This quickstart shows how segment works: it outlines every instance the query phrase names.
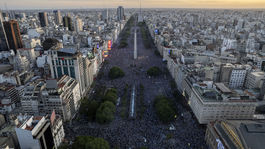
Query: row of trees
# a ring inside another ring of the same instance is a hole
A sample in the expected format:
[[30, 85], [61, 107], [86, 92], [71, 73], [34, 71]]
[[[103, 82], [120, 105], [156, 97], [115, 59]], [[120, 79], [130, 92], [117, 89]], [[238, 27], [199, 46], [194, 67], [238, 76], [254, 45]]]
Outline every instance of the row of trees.
[[173, 104], [171, 100], [164, 96], [157, 96], [155, 99], [154, 103], [154, 107], [157, 115], [159, 118], [163, 123], [167, 123], [173, 120], [176, 115], [176, 111], [174, 109]]
[[91, 100], [87, 98], [82, 99], [81, 103], [80, 112], [81, 114], [86, 115], [89, 121], [95, 121], [101, 124], [108, 123], [110, 123], [114, 118], [114, 116], [116, 109], [115, 105], [117, 101], [118, 96], [117, 94], [117, 90], [113, 88], [107, 89], [103, 88], [96, 91], [95, 96], [100, 99], [93, 99]]
[[140, 26], [140, 30], [142, 35], [142, 38], [145, 48], [149, 49], [150, 47], [151, 49], [151, 45], [150, 42], [151, 44], [149, 37], [149, 32], [146, 26], [146, 23], [144, 22], [140, 23], [137, 25]]
[[124, 30], [122, 31], [121, 36], [120, 44], [119, 44], [118, 48], [124, 48], [128, 46], [127, 40], [131, 33], [131, 28], [134, 21], [134, 17], [132, 16], [128, 21], [125, 26]]

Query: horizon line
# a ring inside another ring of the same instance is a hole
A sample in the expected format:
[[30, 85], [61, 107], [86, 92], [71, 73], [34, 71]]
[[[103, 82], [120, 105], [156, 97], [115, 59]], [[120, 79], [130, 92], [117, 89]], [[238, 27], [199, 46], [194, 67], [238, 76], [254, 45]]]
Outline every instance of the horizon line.
[[[197, 7], [199, 8], [195, 7], [179, 7], [169, 8], [165, 8], [161, 7], [163, 8], [147, 7], [149, 8], [142, 8], [143, 9], [201, 9], [214, 10], [218, 9], [219, 10], [258, 10], [262, 9], [265, 10], [265, 7], [257, 8], [250, 8], [246, 7], [238, 8], [227, 8], [211, 7]], [[87, 9], [107, 9], [107, 8], [111, 9], [115, 9], [118, 7], [110, 7], [98, 8], [89, 7], [85, 8], [8, 8], [8, 10], [4, 9], [6, 10], [0, 8], [0, 11], [4, 11], [17, 10], [70, 10]], [[123, 5], [124, 8], [129, 9], [140, 9], [140, 8], [132, 7], [124, 7]]]

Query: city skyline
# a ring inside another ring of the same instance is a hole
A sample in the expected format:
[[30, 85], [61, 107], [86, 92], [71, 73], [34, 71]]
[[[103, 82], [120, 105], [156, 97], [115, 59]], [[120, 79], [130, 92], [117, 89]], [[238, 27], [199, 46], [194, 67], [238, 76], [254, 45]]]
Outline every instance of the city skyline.
[[[99, 1], [91, 0], [78, 0], [74, 1], [70, 0], [22, 0], [24, 1], [18, 0], [3, 0], [0, 4], [0, 9], [6, 10], [5, 4], [8, 9], [57, 9], [84, 8], [115, 8], [120, 5], [121, 5], [127, 8], [135, 8], [139, 7], [139, 1], [135, 0], [97, 0]], [[249, 9], [254, 8], [265, 8], [265, 1], [261, 0], [204, 0], [189, 0], [191, 1], [183, 0], [142, 0], [142, 7], [145, 8], [212, 8], [237, 9], [245, 8]]]

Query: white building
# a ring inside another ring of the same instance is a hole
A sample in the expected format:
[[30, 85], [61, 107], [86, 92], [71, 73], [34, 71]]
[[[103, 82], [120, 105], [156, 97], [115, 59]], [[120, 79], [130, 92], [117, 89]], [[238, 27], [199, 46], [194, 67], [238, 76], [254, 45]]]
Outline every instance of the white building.
[[61, 117], [55, 114], [55, 111], [53, 111], [50, 117], [51, 127], [53, 138], [55, 146], [55, 149], [57, 149], [59, 147], [63, 140], [65, 136], [63, 125], [63, 121], [62, 121]]
[[37, 46], [41, 46], [41, 42], [40, 39], [33, 38], [31, 39], [24, 39], [22, 40], [24, 47], [24, 48], [28, 49], [35, 48]]
[[64, 121], [71, 120], [74, 116], [79, 108], [80, 104], [80, 98], [81, 100], [79, 85], [74, 79], [68, 76], [64, 75], [58, 80], [60, 81], [54, 80], [46, 80], [46, 83], [42, 80], [37, 80], [33, 83], [25, 87], [25, 90], [21, 98], [21, 108], [22, 106], [24, 112], [27, 113], [34, 115], [45, 115], [50, 113], [54, 111], [62, 117]]
[[37, 116], [35, 117], [33, 116], [31, 117], [19, 125], [15, 129], [19, 144], [21, 149], [51, 149], [54, 147], [54, 143], [51, 129], [50, 125], [50, 121], [44, 118], [46, 117], [42, 116]]
[[222, 83], [215, 83], [215, 88], [210, 89], [206, 89], [199, 86], [193, 87], [192, 89], [191, 96], [189, 100], [189, 103], [192, 110], [198, 120], [200, 124], [206, 124], [209, 122], [217, 120], [226, 119], [252, 119], [255, 112], [256, 106], [256, 98], [249, 95], [243, 94], [239, 95], [239, 94], [236, 95], [232, 93], [233, 92]]
[[252, 72], [248, 73], [246, 81], [245, 87], [250, 89], [255, 88], [260, 88], [263, 82], [262, 81], [265, 77], [265, 73], [262, 71], [258, 71], [256, 72]]
[[242, 88], [244, 85], [246, 78], [247, 73], [248, 71], [251, 67], [248, 66], [250, 65], [234, 65], [234, 66], [231, 72], [229, 82], [229, 87], [232, 88]]
[[55, 115], [55, 111], [49, 116], [38, 116], [24, 117], [20, 117], [18, 118], [19, 122], [17, 126], [15, 129], [19, 144], [21, 149], [57, 149], [61, 143], [65, 135], [62, 121], [60, 117]]
[[83, 31], [83, 23], [82, 19], [78, 18], [76, 18], [74, 25], [76, 33], [77, 32], [79, 32]]
[[68, 48], [70, 49], [62, 48], [64, 49], [56, 50], [51, 50], [49, 51], [49, 55], [48, 62], [50, 66], [51, 74], [52, 78], [59, 78], [64, 75], [68, 75], [73, 78], [76, 79], [80, 86], [80, 91], [82, 96], [85, 96], [93, 81], [93, 75], [91, 63], [89, 59], [88, 59], [86, 55], [82, 55], [81, 53], [77, 52], [77, 50], [73, 48]]

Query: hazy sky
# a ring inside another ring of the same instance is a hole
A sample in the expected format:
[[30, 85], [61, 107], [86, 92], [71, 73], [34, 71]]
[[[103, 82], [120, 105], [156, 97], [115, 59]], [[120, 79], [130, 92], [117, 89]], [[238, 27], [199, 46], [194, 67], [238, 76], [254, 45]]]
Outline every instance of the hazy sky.
[[[5, 3], [9, 9], [26, 9], [31, 8], [29, 9], [48, 8], [97, 8], [112, 7], [116, 7], [120, 5], [128, 8], [132, 8], [139, 7], [139, 0], [0, 0], [0, 8], [2, 9], [6, 8], [4, 7]], [[265, 8], [265, 0], [142, 0], [142, 7], [145, 8]]]

